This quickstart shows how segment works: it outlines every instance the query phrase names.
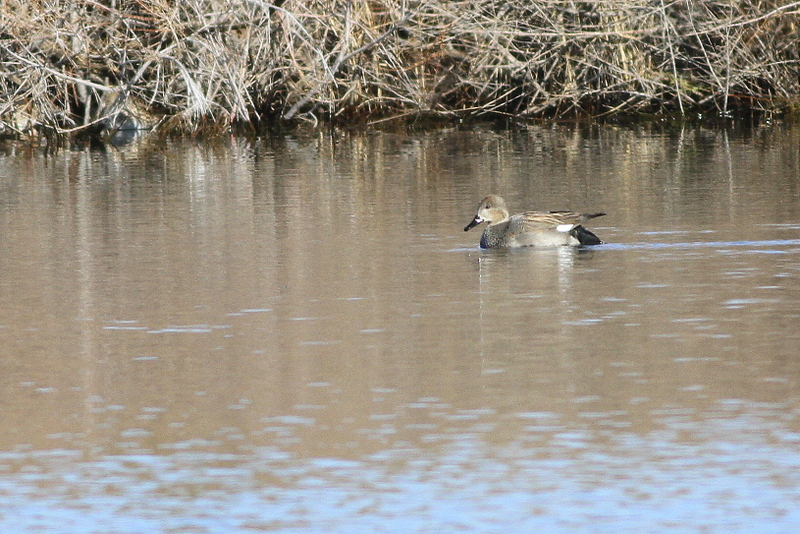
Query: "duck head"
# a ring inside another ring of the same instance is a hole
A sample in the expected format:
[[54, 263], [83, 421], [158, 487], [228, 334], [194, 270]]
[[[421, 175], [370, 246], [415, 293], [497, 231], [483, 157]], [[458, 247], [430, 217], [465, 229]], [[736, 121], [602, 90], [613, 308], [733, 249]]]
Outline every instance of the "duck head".
[[489, 225], [498, 224], [508, 219], [509, 215], [504, 200], [500, 197], [496, 195], [490, 195], [481, 200], [478, 206], [476, 215], [473, 219], [463, 230], [467, 231], [483, 222], [488, 222]]

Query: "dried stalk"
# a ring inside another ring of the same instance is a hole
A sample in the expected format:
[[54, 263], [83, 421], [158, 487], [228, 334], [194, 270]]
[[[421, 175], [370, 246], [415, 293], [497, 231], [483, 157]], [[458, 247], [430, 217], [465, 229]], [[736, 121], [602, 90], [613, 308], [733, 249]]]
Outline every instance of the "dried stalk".
[[579, 3], [569, 0], [371, 0], [367, 2], [348, 0], [139, 0], [130, 3], [107, 0], [50, 0], [46, 11], [30, 0], [5, 0], [0, 7], [0, 134], [35, 135], [45, 131], [68, 135], [109, 125], [116, 113], [131, 113], [135, 104], [153, 117], [176, 117], [161, 124], [191, 131], [209, 124], [227, 125], [258, 120], [292, 121], [321, 114], [333, 121], [373, 121], [424, 114], [438, 117], [494, 115], [532, 117], [577, 114], [600, 116], [621, 113], [729, 113], [735, 110], [784, 111], [798, 106], [800, 87], [800, 3], [763, 0], [692, 2], [688, 0], [591, 0]]

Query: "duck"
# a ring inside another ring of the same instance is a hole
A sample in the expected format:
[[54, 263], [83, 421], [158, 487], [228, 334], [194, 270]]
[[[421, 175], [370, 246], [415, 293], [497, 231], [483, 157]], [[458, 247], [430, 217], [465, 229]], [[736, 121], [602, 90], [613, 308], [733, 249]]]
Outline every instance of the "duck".
[[583, 227], [583, 223], [606, 214], [602, 212], [590, 213], [582, 213], [571, 211], [553, 211], [547, 212], [531, 211], [510, 215], [505, 202], [499, 195], [491, 194], [482, 199], [478, 206], [476, 215], [464, 229], [465, 232], [484, 222], [488, 223], [480, 240], [480, 247], [484, 249], [495, 248], [544, 247], [561, 246], [585, 246], [604, 244], [595, 234]]

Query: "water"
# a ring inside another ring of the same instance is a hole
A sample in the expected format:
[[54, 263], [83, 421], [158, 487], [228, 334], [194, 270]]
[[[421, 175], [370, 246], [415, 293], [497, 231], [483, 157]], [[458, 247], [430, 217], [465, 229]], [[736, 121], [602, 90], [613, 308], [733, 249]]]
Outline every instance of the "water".
[[[0, 158], [0, 532], [16, 533], [287, 532], [294, 533], [573, 532], [797, 532], [800, 517], [800, 130], [774, 126], [753, 130], [533, 127], [510, 131], [455, 129], [418, 134], [378, 133], [136, 146], [119, 151], [83, 150], [44, 155], [8, 146]], [[608, 212], [589, 227], [609, 244], [587, 249], [480, 251], [478, 231], [462, 232], [481, 197], [491, 192], [503, 194], [512, 209], [572, 209]]]

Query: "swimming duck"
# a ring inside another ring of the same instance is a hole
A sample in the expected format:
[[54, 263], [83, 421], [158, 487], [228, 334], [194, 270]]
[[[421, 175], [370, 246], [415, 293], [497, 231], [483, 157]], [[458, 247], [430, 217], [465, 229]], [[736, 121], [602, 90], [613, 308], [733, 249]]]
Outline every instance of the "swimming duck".
[[488, 223], [481, 238], [480, 248], [513, 248], [529, 246], [567, 246], [598, 245], [604, 243], [596, 235], [582, 226], [588, 220], [605, 215], [605, 213], [581, 213], [569, 211], [559, 211], [543, 212], [531, 211], [510, 215], [504, 200], [496, 195], [490, 195], [481, 200], [474, 218], [463, 230], [467, 231], [484, 222]]

